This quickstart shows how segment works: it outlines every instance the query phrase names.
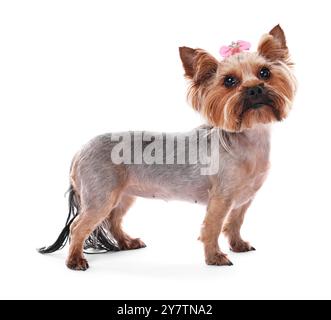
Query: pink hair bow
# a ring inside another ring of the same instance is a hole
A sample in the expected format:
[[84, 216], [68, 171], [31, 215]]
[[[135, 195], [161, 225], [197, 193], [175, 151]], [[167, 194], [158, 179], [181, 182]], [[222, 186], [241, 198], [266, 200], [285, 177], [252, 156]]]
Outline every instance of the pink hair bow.
[[251, 45], [249, 42], [238, 40], [240, 41], [235, 42], [231, 42], [233, 43], [229, 46], [222, 46], [220, 49], [220, 53], [222, 57], [226, 58], [236, 54], [250, 49]]

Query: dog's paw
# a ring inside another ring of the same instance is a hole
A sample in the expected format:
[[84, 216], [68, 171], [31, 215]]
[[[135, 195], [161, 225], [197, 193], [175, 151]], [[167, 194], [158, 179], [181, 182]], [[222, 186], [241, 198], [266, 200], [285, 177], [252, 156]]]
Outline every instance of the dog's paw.
[[72, 270], [81, 271], [86, 271], [89, 267], [87, 260], [83, 258], [79, 257], [74, 257], [69, 259], [68, 259], [66, 263], [67, 267]]
[[209, 255], [210, 256], [206, 257], [206, 261], [207, 265], [225, 266], [232, 266], [233, 264], [227, 257], [226, 255], [220, 252], [216, 252], [215, 254]]
[[232, 251], [238, 253], [253, 251], [257, 250], [248, 243], [250, 242], [246, 242], [242, 240], [239, 241], [231, 242], [230, 246], [231, 250]]
[[136, 249], [145, 248], [146, 246], [146, 245], [140, 238], [136, 238], [134, 239], [126, 239], [120, 242], [119, 245], [121, 250], [132, 250]]

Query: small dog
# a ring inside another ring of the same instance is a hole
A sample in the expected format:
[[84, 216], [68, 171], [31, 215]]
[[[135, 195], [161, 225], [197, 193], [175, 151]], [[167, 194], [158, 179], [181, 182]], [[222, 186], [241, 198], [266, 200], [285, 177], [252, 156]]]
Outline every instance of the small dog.
[[[255, 250], [250, 244], [241, 238], [240, 231], [246, 211], [265, 180], [269, 167], [269, 124], [286, 118], [290, 110], [296, 90], [296, 83], [284, 33], [279, 24], [261, 39], [257, 52], [246, 52], [245, 42], [234, 43], [229, 47], [222, 48], [221, 52], [225, 59], [218, 61], [204, 50], [185, 47], [179, 49], [185, 73], [191, 84], [188, 95], [191, 105], [207, 120], [207, 125], [185, 134], [170, 134], [139, 132], [128, 132], [129, 139], [122, 138], [125, 134], [106, 134], [94, 138], [75, 155], [71, 167], [70, 175], [71, 185], [69, 191], [69, 214], [65, 227], [56, 242], [51, 247], [39, 249], [40, 253], [50, 253], [62, 248], [70, 237], [69, 255], [66, 263], [69, 268], [75, 270], [86, 270], [89, 266], [83, 254], [84, 248], [108, 251], [135, 249], [146, 247], [144, 242], [137, 238], [133, 238], [124, 232], [121, 225], [123, 217], [137, 196], [150, 198], [179, 199], [207, 205], [207, 212], [201, 231], [200, 239], [204, 246], [205, 258], [207, 265], [233, 265], [219, 247], [218, 241], [221, 231], [228, 238], [231, 250], [235, 252], [244, 252]], [[189, 140], [200, 148], [204, 137], [207, 137], [207, 149], [201, 153], [198, 161], [188, 162], [191, 154], [184, 148]], [[218, 168], [209, 174], [201, 174], [203, 160], [207, 156]], [[215, 148], [211, 146], [213, 136], [217, 139], [217, 155], [210, 155]], [[127, 157], [130, 161], [116, 161], [128, 151], [133, 152]], [[151, 159], [142, 161], [141, 153], [149, 154]], [[168, 141], [172, 141], [174, 148], [170, 151], [169, 145]], [[171, 163], [167, 162], [169, 155], [174, 156]], [[205, 133], [200, 135], [202, 129]]]

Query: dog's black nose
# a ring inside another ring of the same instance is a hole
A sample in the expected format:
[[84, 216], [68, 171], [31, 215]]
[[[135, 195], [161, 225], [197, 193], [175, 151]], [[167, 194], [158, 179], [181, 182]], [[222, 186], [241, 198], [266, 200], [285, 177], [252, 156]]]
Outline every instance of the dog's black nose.
[[257, 98], [263, 94], [264, 94], [264, 87], [260, 86], [256, 86], [254, 87], [248, 88], [246, 94], [247, 92], [247, 96], [254, 99], [255, 98]]

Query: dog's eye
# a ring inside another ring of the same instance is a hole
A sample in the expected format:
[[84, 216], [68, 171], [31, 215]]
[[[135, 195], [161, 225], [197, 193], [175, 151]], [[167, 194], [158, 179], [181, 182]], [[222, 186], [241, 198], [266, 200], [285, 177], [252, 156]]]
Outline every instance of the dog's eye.
[[238, 79], [233, 76], [229, 76], [225, 77], [224, 81], [224, 85], [226, 88], [230, 88], [235, 87], [238, 83]]
[[260, 70], [259, 74], [259, 78], [263, 80], [268, 80], [270, 78], [271, 74], [270, 70], [266, 67], [264, 67]]

